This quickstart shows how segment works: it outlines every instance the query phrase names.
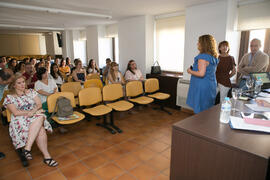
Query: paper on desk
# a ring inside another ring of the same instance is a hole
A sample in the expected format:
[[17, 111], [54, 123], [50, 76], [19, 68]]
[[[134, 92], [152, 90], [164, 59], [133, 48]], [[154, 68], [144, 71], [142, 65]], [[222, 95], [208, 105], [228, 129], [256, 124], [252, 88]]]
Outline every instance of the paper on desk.
[[270, 96], [270, 94], [269, 93], [261, 92], [258, 94], [258, 96], [263, 97], [269, 98]]
[[248, 124], [251, 124], [261, 126], [270, 127], [270, 120], [261, 119], [253, 118], [244, 118], [244, 122]]
[[238, 117], [232, 116], [230, 116], [230, 127], [233, 129], [247, 130], [254, 131], [265, 132], [270, 133], [270, 127], [261, 126], [250, 124], [245, 123], [244, 119]]
[[245, 104], [248, 108], [254, 111], [261, 112], [270, 112], [270, 108], [265, 107], [261, 106], [259, 106], [256, 104]]
[[256, 100], [264, 100], [268, 102], [269, 104], [270, 102], [270, 98], [262, 97], [257, 97]]

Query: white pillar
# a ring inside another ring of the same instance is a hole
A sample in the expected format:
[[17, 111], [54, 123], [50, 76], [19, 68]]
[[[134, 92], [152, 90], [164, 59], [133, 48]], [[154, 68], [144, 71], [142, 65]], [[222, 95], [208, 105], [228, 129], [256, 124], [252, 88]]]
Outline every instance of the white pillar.
[[[186, 73], [186, 69], [192, 65], [194, 61], [194, 57], [199, 53], [197, 49], [197, 44], [199, 36], [206, 34], [210, 34], [214, 36], [217, 42], [218, 43], [224, 40], [228, 40], [226, 38], [230, 37], [229, 33], [235, 33], [234, 27], [235, 23], [235, 19], [237, 19], [237, 3], [233, 0], [225, 0], [216, 2], [197, 5], [189, 7], [186, 10], [185, 40], [184, 63], [184, 79], [190, 79], [190, 75]], [[229, 38], [230, 43], [232, 44], [237, 42], [237, 36]]]
[[63, 30], [62, 37], [63, 46], [62, 48], [63, 56], [64, 58], [69, 57], [70, 57], [73, 62], [74, 58], [74, 54], [73, 41], [73, 34], [72, 30], [65, 30], [64, 32]]
[[119, 59], [120, 71], [125, 72], [127, 65], [128, 61], [132, 59], [136, 61], [138, 67], [144, 75], [150, 72], [150, 68], [153, 63], [154, 53], [154, 46], [153, 42], [154, 36], [154, 20], [153, 16], [140, 16], [120, 21], [119, 24], [118, 36], [119, 38]]
[[87, 61], [88, 59], [87, 64], [89, 60], [90, 59], [95, 59], [97, 63], [99, 57], [98, 52], [99, 52], [98, 49], [98, 26], [91, 26], [87, 27], [86, 31], [87, 47]]

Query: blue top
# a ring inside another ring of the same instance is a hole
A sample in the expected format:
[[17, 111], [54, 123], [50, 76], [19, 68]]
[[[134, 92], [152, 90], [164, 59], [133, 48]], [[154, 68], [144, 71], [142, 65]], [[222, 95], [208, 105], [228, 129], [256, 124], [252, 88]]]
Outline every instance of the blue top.
[[82, 81], [85, 81], [85, 74], [83, 73], [77, 73], [77, 78]]
[[190, 84], [186, 103], [191, 107], [192, 107], [195, 113], [198, 113], [205, 110], [210, 108], [210, 107], [214, 106], [215, 102], [216, 94], [216, 89], [217, 85], [215, 73], [218, 62], [218, 59], [214, 57], [211, 55], [203, 53], [204, 54], [200, 54], [194, 58], [193, 70], [198, 72], [198, 60], [201, 59], [205, 60], [209, 62], [209, 65], [206, 67], [206, 71], [204, 77], [191, 76]]

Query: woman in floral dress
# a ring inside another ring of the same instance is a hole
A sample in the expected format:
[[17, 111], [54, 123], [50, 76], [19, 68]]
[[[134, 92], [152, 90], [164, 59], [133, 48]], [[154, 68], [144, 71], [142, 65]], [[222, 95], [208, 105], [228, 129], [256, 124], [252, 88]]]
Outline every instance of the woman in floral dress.
[[6, 97], [3, 104], [11, 113], [11, 121], [9, 127], [9, 132], [12, 139], [14, 145], [16, 149], [23, 148], [23, 154], [28, 160], [32, 160], [31, 149], [35, 140], [38, 147], [43, 154], [44, 158], [44, 163], [50, 166], [54, 167], [58, 165], [56, 161], [52, 159], [48, 151], [47, 144], [47, 135], [45, 130], [52, 131], [52, 126], [48, 123], [41, 107], [41, 102], [38, 96], [37, 97], [38, 93], [32, 89], [25, 89], [26, 85], [24, 77], [19, 75], [14, 77], [16, 78], [10, 83], [9, 88], [10, 94]]

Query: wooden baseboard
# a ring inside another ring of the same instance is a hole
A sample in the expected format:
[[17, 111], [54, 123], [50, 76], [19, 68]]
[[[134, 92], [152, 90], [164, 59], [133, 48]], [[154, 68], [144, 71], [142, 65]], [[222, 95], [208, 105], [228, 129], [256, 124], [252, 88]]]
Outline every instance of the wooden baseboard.
[[181, 111], [189, 114], [194, 115], [195, 114], [193, 110], [188, 109], [184, 108], [181, 108]]

